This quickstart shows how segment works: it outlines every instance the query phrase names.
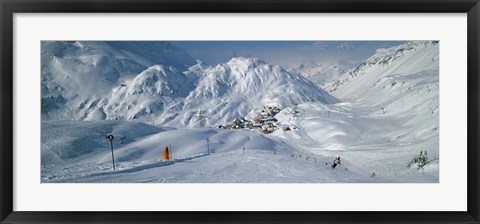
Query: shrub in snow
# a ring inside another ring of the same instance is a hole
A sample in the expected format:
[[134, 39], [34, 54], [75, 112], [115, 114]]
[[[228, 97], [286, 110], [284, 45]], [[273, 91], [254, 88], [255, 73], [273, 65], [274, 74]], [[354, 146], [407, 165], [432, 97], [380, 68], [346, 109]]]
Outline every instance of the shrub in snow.
[[427, 163], [428, 165], [428, 160], [427, 151], [420, 151], [420, 155], [416, 155], [408, 165], [408, 167], [416, 166], [417, 168], [418, 169], [423, 168]]

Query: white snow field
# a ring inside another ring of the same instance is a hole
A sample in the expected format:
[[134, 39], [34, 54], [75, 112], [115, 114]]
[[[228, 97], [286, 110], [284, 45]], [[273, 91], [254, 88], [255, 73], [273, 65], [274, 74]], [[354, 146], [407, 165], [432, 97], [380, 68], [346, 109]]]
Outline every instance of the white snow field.
[[[167, 42], [155, 45], [140, 42], [133, 46], [123, 43], [95, 42], [42, 42], [42, 80], [41, 183], [274, 183], [439, 183], [439, 54], [438, 41], [420, 41], [380, 50], [365, 62], [342, 75], [332, 75], [324, 90], [308, 79], [261, 60], [249, 58], [234, 58], [224, 64], [210, 66], [193, 59], [180, 49]], [[265, 115], [262, 120], [263, 130], [248, 122], [266, 110], [265, 106], [280, 109], [274, 116]], [[113, 170], [110, 143], [106, 137], [109, 133], [115, 136], [113, 143], [116, 170]], [[172, 159], [167, 161], [161, 160], [166, 145], [171, 149]], [[330, 168], [334, 158], [340, 156], [342, 163], [334, 169]], [[417, 162], [421, 151], [427, 151], [428, 157], [422, 162]], [[114, 79], [100, 71], [116, 71], [108, 74], [123, 74]], [[236, 126], [233, 120], [245, 122], [245, 127], [223, 128]], [[102, 60], [108, 60], [108, 65], [98, 66]], [[101, 60], [92, 56], [96, 52], [100, 52]], [[77, 61], [88, 56], [89, 61]], [[168, 49], [173, 49], [175, 58]], [[138, 65], [139, 70], [130, 69]], [[117, 66], [120, 60], [124, 65]]]

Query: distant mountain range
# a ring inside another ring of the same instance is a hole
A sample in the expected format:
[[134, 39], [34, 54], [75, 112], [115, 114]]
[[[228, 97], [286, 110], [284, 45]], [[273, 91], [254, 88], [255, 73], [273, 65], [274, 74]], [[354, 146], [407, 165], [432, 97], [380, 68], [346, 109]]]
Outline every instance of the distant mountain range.
[[317, 84], [321, 86], [330, 81], [338, 79], [342, 75], [347, 71], [346, 66], [340, 64], [332, 63], [328, 63], [324, 64], [302, 65], [296, 67], [290, 68], [289, 71], [303, 76], [307, 78]]
[[360, 97], [385, 77], [392, 74], [409, 74], [438, 67], [438, 42], [432, 41], [409, 42], [395, 47], [377, 50], [376, 54], [354, 68], [345, 72], [344, 66], [333, 64], [316, 64], [309, 66], [299, 66], [288, 71], [277, 65], [273, 65], [259, 59], [239, 57], [222, 64], [211, 66], [195, 59], [183, 50], [168, 42], [128, 42], [116, 41], [110, 42], [94, 41], [90, 42], [44, 41], [41, 50], [42, 120], [137, 120], [178, 127], [196, 127], [211, 126], [232, 121], [234, 118], [253, 117], [265, 106], [287, 107], [313, 101], [329, 104]]
[[251, 116], [265, 106], [273, 106], [284, 107], [309, 101], [316, 101], [324, 103], [334, 103], [339, 101], [305, 77], [289, 72], [277, 65], [272, 65], [259, 59], [239, 57], [213, 67], [192, 58], [188, 53], [168, 42], [78, 42], [49, 41], [42, 44], [42, 120], [103, 120], [119, 119], [155, 122], [167, 125], [189, 127], [208, 126], [230, 121], [238, 117]]

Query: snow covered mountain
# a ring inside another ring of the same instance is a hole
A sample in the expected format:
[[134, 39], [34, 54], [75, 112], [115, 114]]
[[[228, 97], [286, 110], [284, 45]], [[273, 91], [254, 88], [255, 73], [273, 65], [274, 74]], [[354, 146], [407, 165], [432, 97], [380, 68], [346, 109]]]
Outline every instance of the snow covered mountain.
[[[300, 105], [294, 109], [299, 112], [294, 120], [291, 115], [279, 117], [281, 122], [298, 126], [302, 134], [318, 140], [309, 142], [302, 137], [297, 143], [312, 151], [327, 149], [334, 150], [346, 150], [344, 156], [354, 157], [363, 162], [365, 167], [394, 173], [401, 168], [387, 167], [393, 163], [407, 164], [414, 154], [422, 150], [428, 150], [431, 168], [434, 175], [438, 173], [439, 149], [439, 90], [439, 43], [435, 41], [417, 41], [386, 49], [381, 49], [374, 55], [347, 73], [339, 80], [328, 85], [330, 93], [344, 102], [330, 106], [310, 104]], [[374, 152], [376, 156], [369, 158], [370, 154]], [[289, 133], [286, 138], [293, 138]], [[355, 150], [364, 151], [356, 154]]]
[[[200, 63], [192, 67], [184, 74], [191, 78], [198, 77], [196, 85], [184, 98], [171, 102], [165, 110], [156, 110], [162, 114], [158, 118], [152, 117], [155, 123], [172, 126], [197, 128], [202, 127], [211, 127], [218, 124], [224, 124], [237, 118], [252, 117], [265, 106], [276, 106], [280, 108], [309, 101], [316, 101], [324, 103], [334, 103], [339, 101], [308, 80], [300, 76], [289, 73], [279, 66], [269, 64], [258, 59], [241, 57], [231, 59], [229, 62], [212, 67], [206, 66]], [[182, 80], [179, 85], [186, 82]]]
[[396, 135], [396, 141], [404, 141], [404, 145], [420, 139], [431, 142], [430, 148], [438, 148], [439, 126], [439, 58], [439, 41], [417, 41], [407, 43], [399, 46], [386, 49], [381, 49], [374, 55], [361, 64], [344, 75], [343, 79], [331, 84], [331, 93], [338, 98], [351, 102], [358, 108], [356, 113], [399, 116], [406, 119], [398, 125], [400, 129], [409, 129], [413, 132]]
[[165, 103], [166, 105], [178, 98], [186, 97], [194, 87], [194, 80], [171, 66], [167, 67], [162, 65], [155, 65], [148, 68], [130, 80], [125, 80], [125, 82], [119, 86], [112, 89], [111, 93], [107, 97], [100, 100], [95, 109], [100, 116], [90, 114], [86, 120], [102, 120], [107, 119], [112, 120], [121, 119], [129, 120], [148, 115], [155, 116], [155, 113], [163, 112]]
[[367, 60], [330, 83], [325, 84], [324, 88], [338, 97], [343, 99], [345, 98], [354, 99], [362, 94], [375, 84], [380, 78], [394, 74], [408, 74], [417, 73], [421, 70], [424, 71], [436, 68], [438, 67], [438, 41], [416, 41], [385, 49], [378, 49], [375, 55], [367, 59]]
[[337, 64], [328, 63], [326, 64], [319, 64], [307, 65], [303, 65], [290, 69], [290, 72], [299, 74], [308, 79], [312, 81], [320, 86], [322, 86], [326, 83], [337, 79], [346, 72], [344, 66]]
[[[65, 93], [49, 99], [49, 112], [58, 111], [62, 116], [42, 121], [42, 182], [160, 182], [241, 183], [362, 182], [398, 182], [407, 183], [420, 182], [439, 183], [439, 43], [434, 41], [417, 41], [386, 49], [379, 49], [375, 55], [340, 77], [338, 81], [327, 83], [330, 94], [306, 78], [258, 59], [250, 58], [234, 58], [223, 64], [209, 66], [199, 61], [187, 67], [171, 64], [150, 64], [136, 73], [124, 76], [111, 86], [101, 83], [97, 85], [109, 87], [101, 93], [93, 88], [86, 98], [73, 85], [63, 90], [69, 82], [61, 81], [57, 90], [49, 74], [44, 84], [50, 92]], [[281, 110], [274, 116], [276, 128], [267, 134], [254, 128], [234, 129], [212, 128], [218, 124], [224, 124], [240, 117], [250, 118], [259, 113], [263, 106], [278, 106]], [[111, 152], [105, 135], [110, 133], [116, 136], [114, 143], [117, 170], [112, 170]], [[428, 151], [426, 164], [411, 163], [421, 152]], [[161, 160], [165, 146], [171, 146], [173, 160]], [[340, 168], [330, 169], [331, 161], [341, 155], [342, 163]], [[44, 71], [60, 71], [53, 61], [48, 60]]]
[[98, 103], [109, 95], [112, 90], [124, 84], [125, 80], [130, 80], [151, 66], [160, 64], [175, 69], [183, 71], [190, 66], [195, 64], [195, 60], [187, 53], [168, 42], [153, 42], [145, 41], [137, 42], [109, 41], [105, 42], [99, 41], [43, 41], [41, 45], [41, 58], [42, 66], [41, 70], [42, 100], [42, 120], [53, 120], [72, 119], [79, 120], [105, 117], [96, 107]]
[[[43, 42], [42, 47], [42, 120], [135, 120], [179, 127], [201, 127], [230, 122], [235, 118], [248, 116], [266, 106], [284, 107], [309, 101], [318, 101], [324, 103], [331, 103], [339, 101], [305, 78], [288, 72], [282, 68], [254, 58], [233, 58], [229, 62], [212, 67], [200, 61], [193, 60], [187, 53], [167, 42]], [[209, 119], [200, 119], [200, 114]]]

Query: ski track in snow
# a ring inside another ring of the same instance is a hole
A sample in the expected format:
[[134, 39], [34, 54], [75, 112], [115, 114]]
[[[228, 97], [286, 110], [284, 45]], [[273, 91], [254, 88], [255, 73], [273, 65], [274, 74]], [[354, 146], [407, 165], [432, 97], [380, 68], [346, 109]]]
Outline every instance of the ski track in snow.
[[[335, 169], [330, 168], [335, 154], [329, 151], [311, 152], [305, 149], [298, 149], [287, 147], [280, 151], [278, 146], [288, 146], [284, 139], [269, 135], [266, 139], [275, 142], [261, 147], [249, 147], [247, 143], [244, 151], [242, 145], [226, 151], [219, 149], [215, 150], [215, 146], [225, 147], [225, 141], [232, 139], [252, 139], [259, 143], [258, 135], [265, 141], [261, 134], [250, 131], [196, 130], [170, 130], [146, 136], [129, 144], [138, 145], [143, 145], [154, 139], [162, 139], [157, 135], [169, 136], [167, 132], [182, 133], [187, 137], [198, 135], [197, 132], [213, 134], [211, 143], [211, 151], [220, 151], [216, 153], [197, 153], [206, 149], [202, 138], [199, 142], [204, 146], [194, 150], [184, 150], [191, 152], [191, 156], [184, 156], [168, 161], [160, 161], [161, 150], [156, 151], [157, 159], [150, 159], [140, 158], [136, 161], [116, 161], [116, 170], [113, 172], [111, 161], [97, 163], [93, 161], [103, 161], [104, 156], [110, 158], [110, 152], [108, 148], [96, 156], [89, 156], [82, 160], [69, 164], [51, 164], [42, 166], [42, 183], [81, 183], [112, 182], [116, 183], [129, 182], [149, 183], [153, 182], [176, 183], [296, 183], [328, 183], [357, 182], [361, 183], [378, 182], [384, 183], [393, 182], [411, 181], [412, 176], [403, 174], [399, 172], [394, 174], [375, 170], [377, 177], [371, 177], [372, 170], [360, 166], [350, 161], [356, 159], [356, 153], [341, 152], [344, 157], [342, 164]], [[430, 182], [436, 179], [424, 178], [417, 172], [412, 172], [419, 182]], [[115, 150], [117, 157], [121, 159], [123, 149], [128, 149], [131, 145], [125, 145]], [[172, 153], [180, 153], [177, 145]], [[218, 134], [224, 141], [216, 138]], [[310, 156], [310, 160], [306, 160], [306, 156]], [[145, 148], [141, 150], [149, 150]]]

